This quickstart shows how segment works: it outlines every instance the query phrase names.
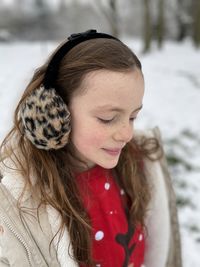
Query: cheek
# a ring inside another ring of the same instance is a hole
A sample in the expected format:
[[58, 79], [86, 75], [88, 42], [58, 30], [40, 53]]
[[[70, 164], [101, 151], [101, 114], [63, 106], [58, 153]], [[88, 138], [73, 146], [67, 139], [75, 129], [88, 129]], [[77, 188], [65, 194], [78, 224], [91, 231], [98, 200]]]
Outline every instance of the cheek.
[[95, 125], [91, 123], [83, 124], [83, 123], [79, 121], [79, 123], [75, 123], [72, 128], [72, 132], [71, 137], [72, 141], [77, 148], [87, 150], [94, 147], [102, 147], [102, 145], [104, 145], [108, 137], [108, 135], [107, 131], [100, 129], [102, 128], [98, 126], [100, 125]]
[[105, 144], [106, 139], [106, 135], [101, 132], [93, 129], [89, 129], [91, 130], [84, 132], [82, 136], [81, 135], [82, 142], [85, 147], [89, 149], [89, 147], [100, 147]]

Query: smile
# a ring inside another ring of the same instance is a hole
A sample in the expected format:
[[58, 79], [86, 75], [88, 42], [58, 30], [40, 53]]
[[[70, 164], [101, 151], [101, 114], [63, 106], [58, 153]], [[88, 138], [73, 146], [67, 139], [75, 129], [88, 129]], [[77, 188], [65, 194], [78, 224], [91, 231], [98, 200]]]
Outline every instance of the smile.
[[121, 153], [121, 149], [104, 149], [103, 147], [103, 149], [106, 153], [110, 155], [115, 156], [119, 155]]

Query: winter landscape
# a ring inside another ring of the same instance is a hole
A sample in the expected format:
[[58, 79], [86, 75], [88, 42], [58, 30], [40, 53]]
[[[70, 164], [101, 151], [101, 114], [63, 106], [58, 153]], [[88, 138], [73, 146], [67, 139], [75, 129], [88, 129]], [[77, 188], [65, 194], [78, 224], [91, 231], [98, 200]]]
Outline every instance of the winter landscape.
[[[166, 41], [162, 50], [159, 50], [155, 47], [149, 54], [141, 54], [141, 42], [130, 39], [123, 38], [123, 41], [131, 47], [141, 59], [145, 78], [146, 89], [143, 109], [136, 122], [136, 128], [151, 128], [158, 125], [161, 130], [162, 136], [177, 197], [178, 211], [182, 243], [183, 267], [199, 267], [200, 265], [200, 180], [200, 100], [200, 50], [196, 50], [189, 40], [179, 43]], [[12, 119], [14, 108], [32, 74], [33, 70], [39, 66], [56, 45], [56, 43], [43, 42], [27, 43], [14, 42], [16, 43], [0, 43], [0, 69], [1, 73], [0, 80], [0, 142], [12, 124]]]

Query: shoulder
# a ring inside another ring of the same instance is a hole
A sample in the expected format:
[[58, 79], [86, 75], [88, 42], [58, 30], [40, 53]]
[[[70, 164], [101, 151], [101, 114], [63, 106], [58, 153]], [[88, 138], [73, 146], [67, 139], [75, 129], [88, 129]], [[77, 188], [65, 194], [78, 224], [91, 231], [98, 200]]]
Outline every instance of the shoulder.
[[[44, 206], [42, 206], [38, 209], [38, 204], [31, 196], [18, 206], [18, 201], [7, 187], [1, 183], [0, 187], [0, 248], [1, 252], [0, 257], [0, 267], [2, 258], [7, 259], [11, 262], [15, 262], [15, 266], [29, 266], [31, 261], [33, 266], [49, 266], [50, 262], [54, 266], [60, 266], [57, 260], [55, 247], [51, 245], [51, 252], [49, 255], [49, 245], [53, 236], [50, 224], [49, 225], [48, 215]], [[15, 253], [13, 253], [13, 246], [15, 249]], [[41, 265], [35, 263], [39, 263], [40, 261]], [[41, 253], [38, 248], [42, 251]], [[29, 255], [34, 255], [33, 257]]]
[[[13, 197], [11, 193], [6, 188], [1, 182], [0, 184], [0, 266], [5, 263], [5, 260], [10, 267], [10, 263], [15, 261], [16, 264], [20, 264], [20, 260], [19, 262], [15, 256], [14, 258], [14, 254], [20, 255], [20, 258], [27, 264], [29, 263], [28, 262], [25, 256], [26, 251], [24, 251], [18, 238], [20, 235], [21, 229], [20, 225], [23, 223], [19, 222], [20, 218], [17, 207], [17, 202]], [[13, 253], [13, 246], [15, 249], [15, 253]], [[24, 265], [22, 264], [22, 266], [26, 266]]]
[[150, 267], [165, 267], [169, 265], [166, 264], [171, 264], [170, 266], [174, 266], [181, 267], [180, 237], [177, 213], [175, 192], [174, 191], [172, 181], [163, 147], [163, 143], [160, 130], [156, 127], [146, 131], [137, 131], [137, 138], [155, 138], [159, 143], [162, 152], [160, 155], [160, 151], [155, 151], [155, 160], [153, 154], [153, 159], [145, 158], [144, 162], [145, 174], [151, 186], [152, 196], [148, 209], [146, 217], [146, 225], [148, 230], [146, 243], [147, 245], [147, 250], [145, 258], [146, 265]]
[[[69, 250], [70, 237], [66, 229], [61, 236], [58, 233], [61, 224], [60, 223], [59, 213], [50, 205], [40, 205], [40, 198], [36, 199], [32, 196], [31, 190], [26, 190], [23, 196], [22, 202], [18, 203], [19, 198], [24, 187], [24, 180], [20, 175], [12, 171], [4, 171], [0, 186], [0, 224], [5, 233], [0, 236], [0, 247], [2, 250], [2, 256], [16, 263], [16, 266], [20, 266], [20, 261], [26, 262], [26, 264], [21, 266], [28, 266], [27, 259], [27, 249], [30, 255], [34, 253], [35, 257], [34, 261], [38, 261], [39, 259], [44, 260], [49, 265], [36, 265], [39, 266], [50, 266], [51, 263], [54, 266], [66, 266], [65, 263], [69, 263], [69, 266], [77, 266], [68, 255], [62, 252]], [[51, 247], [51, 252], [49, 255], [49, 245], [53, 239], [53, 244]], [[15, 253], [13, 253], [13, 247], [15, 247]], [[18, 257], [20, 254], [20, 259], [17, 263]], [[1, 265], [1, 254], [0, 256], [0, 267]], [[40, 247], [41, 252], [37, 251]], [[63, 264], [59, 264], [60, 261]]]
[[[16, 165], [15, 161], [10, 157], [11, 158], [7, 157], [3, 162], [0, 162], [0, 173], [1, 179], [0, 177], [0, 182], [2, 189], [7, 196], [12, 197], [17, 200], [21, 199], [22, 192], [24, 192], [23, 197], [21, 200], [24, 202], [25, 201], [31, 196], [31, 191], [26, 185], [26, 189], [25, 193], [24, 191], [26, 183], [26, 177], [24, 177], [19, 169]], [[32, 174], [31, 179], [33, 186], [35, 182], [35, 178]]]

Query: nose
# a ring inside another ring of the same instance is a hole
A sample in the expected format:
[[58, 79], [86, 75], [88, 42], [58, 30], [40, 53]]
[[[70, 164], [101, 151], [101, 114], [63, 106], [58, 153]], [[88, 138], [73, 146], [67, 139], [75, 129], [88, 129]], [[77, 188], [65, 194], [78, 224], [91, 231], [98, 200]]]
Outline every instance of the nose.
[[117, 141], [128, 142], [132, 139], [133, 135], [134, 127], [133, 129], [133, 125], [132, 123], [128, 123], [126, 124], [120, 125], [122, 126], [118, 128], [114, 135], [114, 139]]

